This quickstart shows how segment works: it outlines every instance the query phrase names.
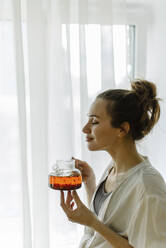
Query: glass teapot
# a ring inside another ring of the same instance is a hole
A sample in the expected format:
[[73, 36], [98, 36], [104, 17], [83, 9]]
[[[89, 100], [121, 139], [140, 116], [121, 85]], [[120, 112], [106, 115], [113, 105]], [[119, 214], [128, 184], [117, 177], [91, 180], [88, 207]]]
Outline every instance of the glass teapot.
[[49, 175], [49, 187], [55, 190], [74, 190], [80, 188], [82, 184], [82, 179], [81, 172], [77, 169], [75, 167], [75, 160], [57, 160], [55, 164], [54, 164], [52, 168], [53, 168], [52, 172]]

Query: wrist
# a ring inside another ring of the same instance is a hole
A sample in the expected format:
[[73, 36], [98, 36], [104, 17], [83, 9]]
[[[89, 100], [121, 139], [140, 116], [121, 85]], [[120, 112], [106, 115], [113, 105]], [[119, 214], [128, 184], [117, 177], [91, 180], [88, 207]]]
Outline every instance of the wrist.
[[91, 186], [96, 186], [96, 178], [93, 178], [92, 177], [88, 178], [85, 182], [84, 180], [84, 185]]
[[89, 194], [90, 198], [91, 198], [96, 188], [96, 185], [94, 181], [94, 183], [89, 181], [90, 182], [86, 182], [86, 184], [84, 181], [84, 186], [87, 193]]
[[100, 220], [99, 220], [94, 214], [92, 219], [91, 217], [91, 223], [90, 227], [96, 231], [98, 231], [100, 229], [100, 225], [102, 224]]

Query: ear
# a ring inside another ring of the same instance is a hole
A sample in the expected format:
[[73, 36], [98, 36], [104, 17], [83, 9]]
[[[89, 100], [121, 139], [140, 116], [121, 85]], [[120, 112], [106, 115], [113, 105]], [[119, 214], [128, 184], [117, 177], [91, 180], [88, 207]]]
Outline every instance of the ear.
[[120, 127], [119, 131], [119, 135], [117, 135], [121, 138], [128, 134], [130, 130], [130, 124], [127, 122], [123, 122]]

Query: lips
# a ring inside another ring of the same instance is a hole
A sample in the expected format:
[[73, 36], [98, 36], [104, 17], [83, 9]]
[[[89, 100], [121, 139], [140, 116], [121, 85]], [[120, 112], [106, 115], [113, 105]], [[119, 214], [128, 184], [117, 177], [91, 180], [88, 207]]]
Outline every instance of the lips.
[[89, 142], [93, 140], [94, 139], [90, 137], [86, 137], [86, 141]]

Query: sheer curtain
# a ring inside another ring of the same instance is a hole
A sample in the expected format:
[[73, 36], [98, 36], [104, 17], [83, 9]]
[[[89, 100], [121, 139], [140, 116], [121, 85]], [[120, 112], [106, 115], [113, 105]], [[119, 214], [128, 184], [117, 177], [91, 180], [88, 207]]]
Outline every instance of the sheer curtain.
[[0, 240], [1, 246], [9, 247], [12, 245], [18, 247], [31, 247], [31, 221], [29, 195], [27, 165], [27, 142], [25, 92], [25, 76], [24, 71], [23, 48], [21, 25], [21, 6], [19, 1], [0, 1], [0, 55], [0, 113], [1, 125], [0, 123], [1, 140], [0, 144], [1, 156], [0, 160], [1, 164], [0, 175], [1, 181], [0, 224]]
[[[49, 56], [48, 61], [49, 69], [48, 73], [49, 77], [49, 127], [48, 162], [50, 170], [56, 159], [75, 157], [89, 162], [93, 167], [96, 173], [97, 178], [99, 178], [104, 168], [108, 163], [109, 159], [105, 153], [91, 153], [87, 151], [84, 135], [80, 132], [87, 119], [88, 108], [97, 93], [102, 90], [115, 87], [114, 78], [113, 34], [111, 24], [114, 24], [113, 19], [117, 12], [121, 10], [121, 22], [117, 17], [116, 23], [125, 24], [125, 1], [120, 1], [118, 6], [116, 0], [116, 7], [114, 1], [51, 1], [49, 8], [50, 12], [48, 21], [49, 25], [48, 40], [48, 52]], [[54, 192], [50, 189], [49, 194], [49, 207], [50, 247], [77, 247], [83, 231], [83, 227], [69, 222], [63, 212], [59, 207], [59, 192]], [[84, 195], [84, 188], [77, 190], [81, 198], [86, 202]], [[115, 8], [113, 13], [113, 7]]]
[[[86, 120], [87, 109], [97, 93], [106, 89], [116, 87], [115, 83], [113, 43], [113, 29], [111, 24], [125, 24], [126, 4], [124, 0], [105, 1], [77, 0], [68, 1], [64, 0], [26, 0], [0, 0], [1, 54], [1, 86], [0, 90], [1, 96], [1, 137], [7, 136], [7, 141], [4, 137], [1, 142], [2, 154], [1, 162], [3, 165], [2, 169], [1, 191], [3, 202], [0, 207], [1, 215], [0, 229], [2, 234], [0, 241], [2, 245], [29, 248], [64, 247], [77, 247], [82, 234], [82, 227], [69, 222], [60, 208], [59, 203], [59, 193], [48, 188], [48, 174], [56, 159], [68, 159], [72, 156], [88, 161], [93, 166], [98, 179], [103, 168], [108, 163], [109, 159], [104, 153], [89, 153], [85, 145], [84, 137], [80, 131]], [[84, 187], [79, 190], [80, 197], [84, 200]]]

